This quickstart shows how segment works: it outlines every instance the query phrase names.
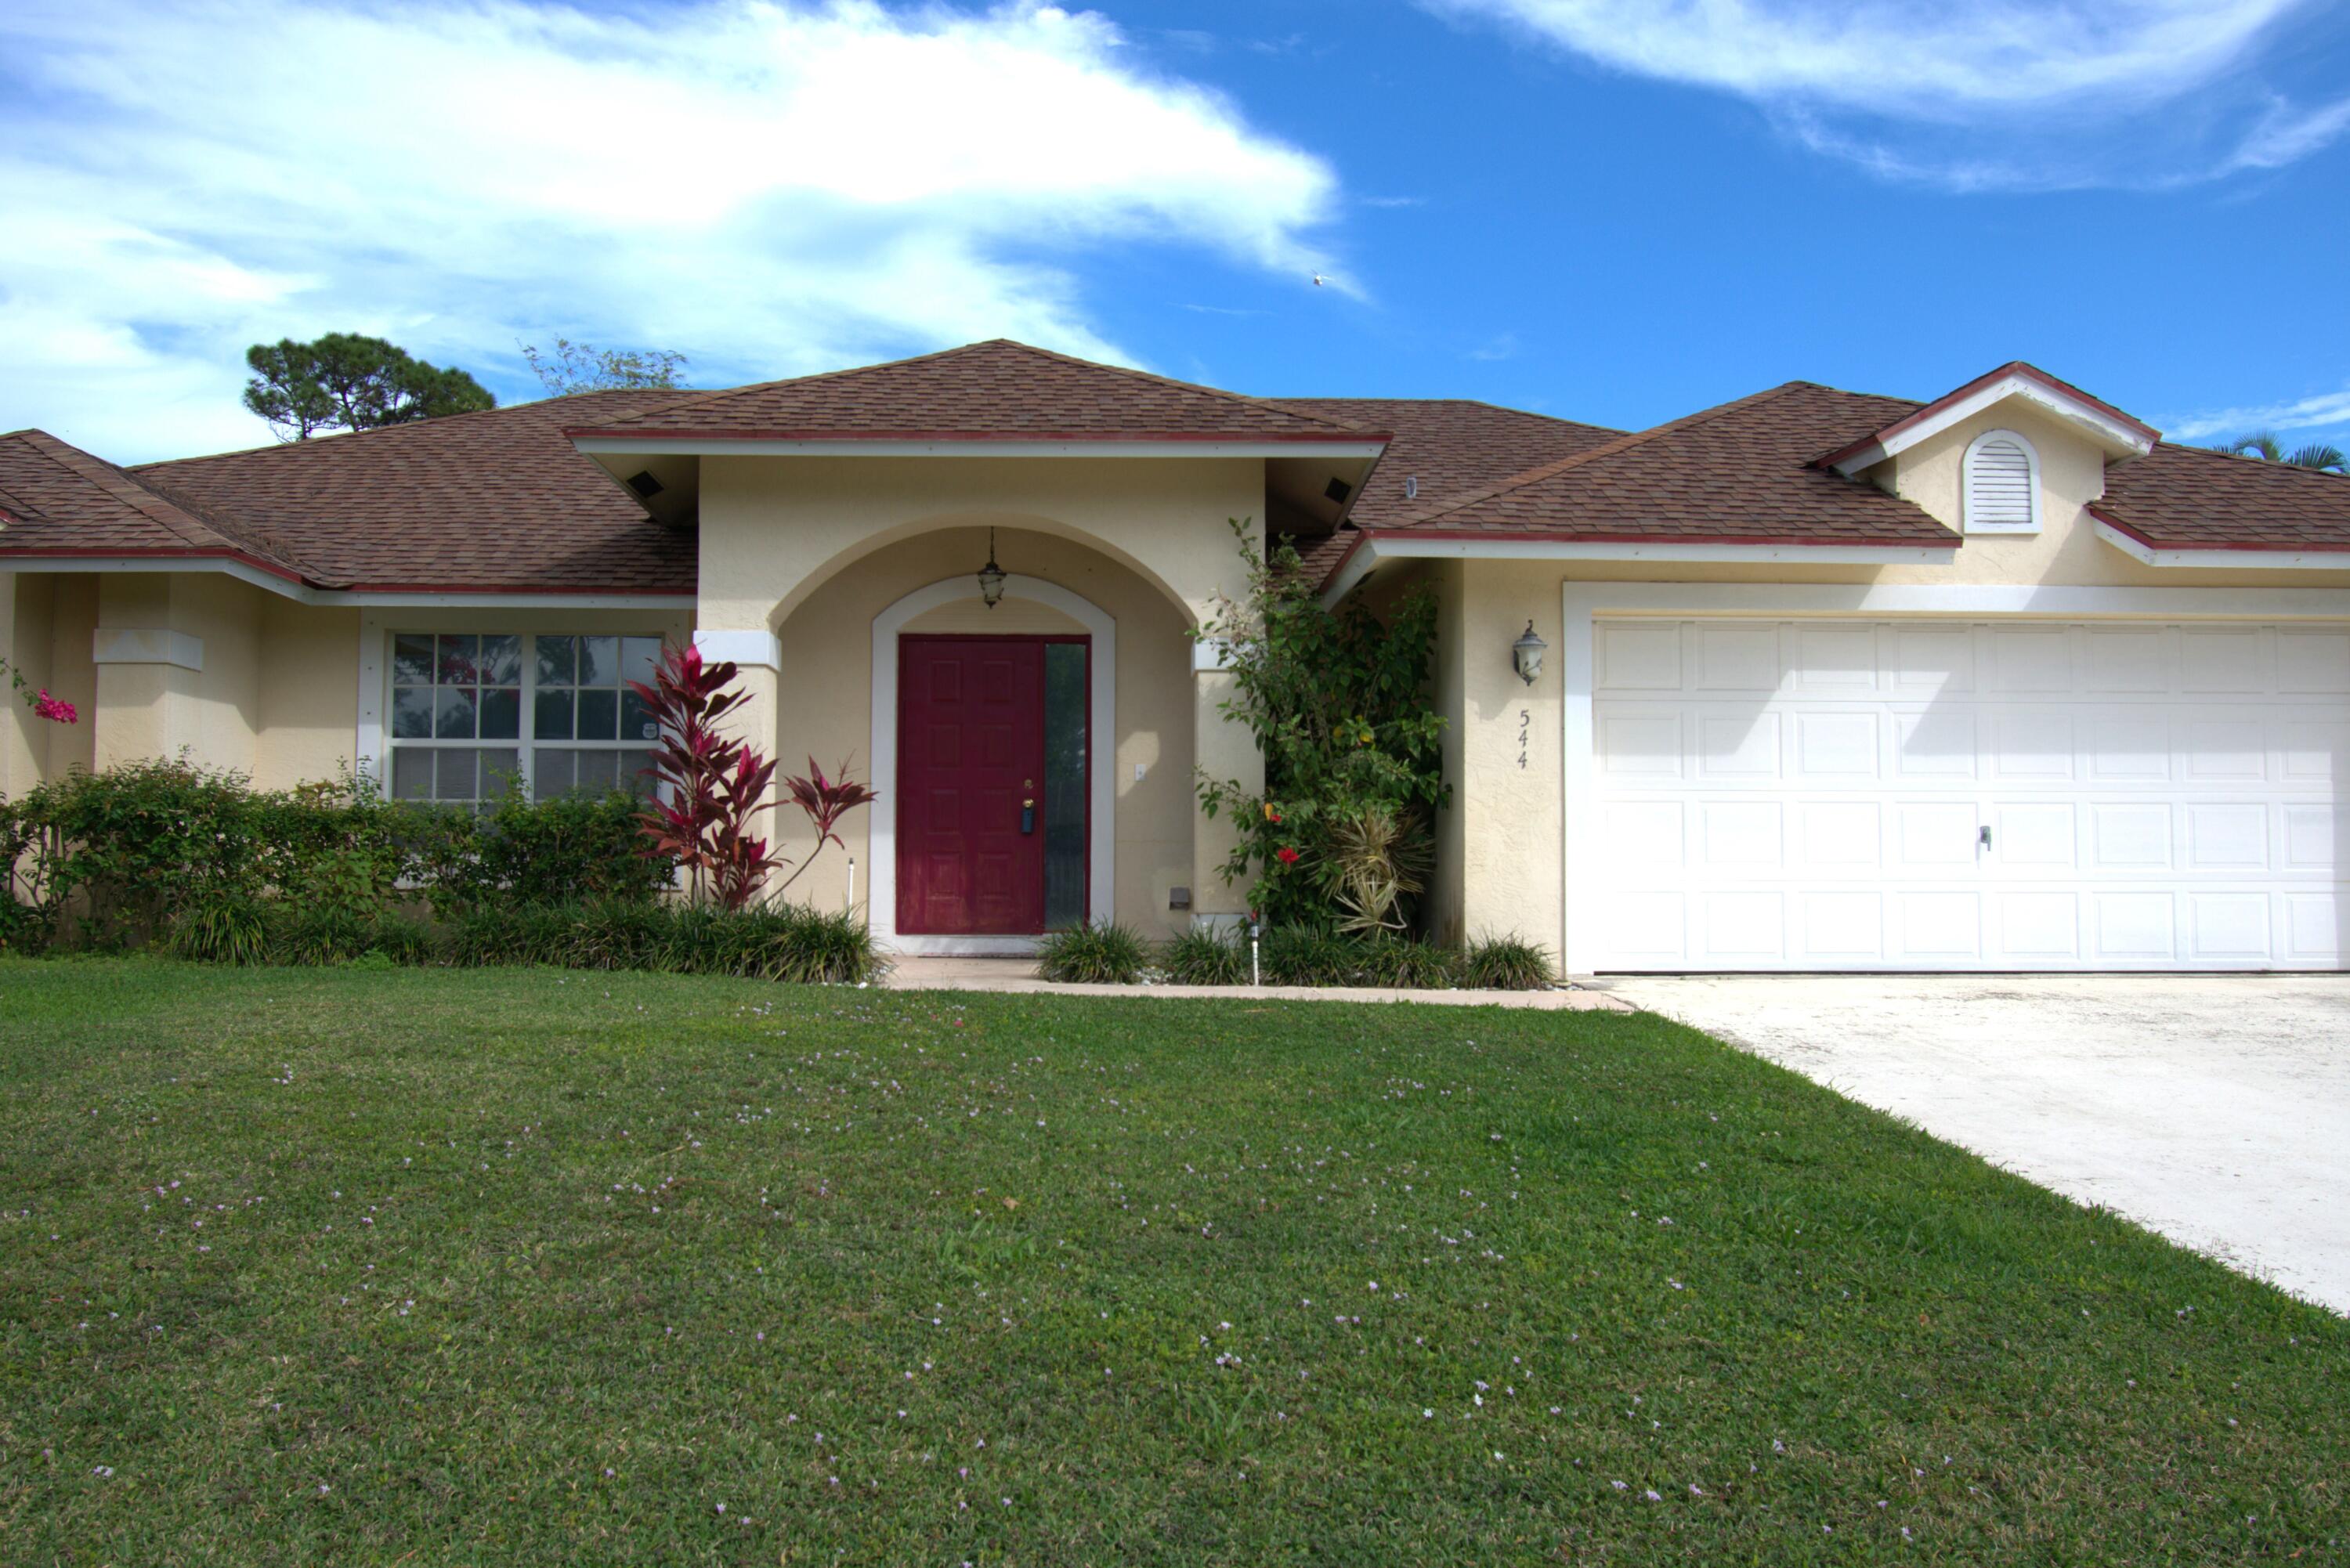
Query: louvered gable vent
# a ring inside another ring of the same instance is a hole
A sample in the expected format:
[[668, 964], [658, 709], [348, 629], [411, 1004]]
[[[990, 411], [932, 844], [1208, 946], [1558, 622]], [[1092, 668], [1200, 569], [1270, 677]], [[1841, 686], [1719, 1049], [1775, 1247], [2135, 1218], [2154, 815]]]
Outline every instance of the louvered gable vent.
[[2035, 464], [2032, 451], [2020, 436], [1994, 431], [1979, 439], [1967, 455], [1965, 477], [1965, 527], [1970, 531], [2029, 531], [2037, 526], [2034, 502]]

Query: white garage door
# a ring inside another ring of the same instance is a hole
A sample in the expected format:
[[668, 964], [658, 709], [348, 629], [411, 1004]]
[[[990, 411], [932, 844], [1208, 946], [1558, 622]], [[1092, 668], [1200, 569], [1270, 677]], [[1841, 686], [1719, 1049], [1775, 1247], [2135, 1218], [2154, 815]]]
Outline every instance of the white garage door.
[[1669, 620], [1617, 618], [1595, 622], [1593, 827], [1595, 970], [2338, 969], [2350, 947], [2350, 626], [2019, 621]]

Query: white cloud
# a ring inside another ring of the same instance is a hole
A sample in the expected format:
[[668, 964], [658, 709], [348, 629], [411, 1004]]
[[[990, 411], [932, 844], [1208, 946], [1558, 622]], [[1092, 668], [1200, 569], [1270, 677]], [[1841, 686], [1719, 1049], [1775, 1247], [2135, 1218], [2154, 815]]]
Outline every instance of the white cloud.
[[0, 203], [17, 239], [0, 258], [0, 428], [33, 422], [120, 460], [250, 443], [266, 432], [237, 406], [246, 343], [341, 328], [381, 333], [425, 357], [515, 383], [515, 339], [577, 338], [685, 349], [704, 383], [796, 372], [1000, 334], [1120, 359], [1089, 323], [1076, 271], [1093, 253], [1133, 242], [1199, 246], [1235, 266], [1306, 275], [1328, 261], [1313, 236], [1340, 206], [1327, 165], [1255, 130], [1222, 98], [1148, 69], [1106, 19], [1025, 3], [979, 12], [721, 0], [644, 16], [588, 14], [550, 4], [427, 2], [327, 9], [280, 0], [146, 0], [125, 7], [21, 0], [0, 17], [12, 88], [0, 114]]
[[[2244, 77], [2288, 13], [2307, 9], [2308, 0], [1423, 0], [1440, 12], [1488, 18], [1610, 68], [1732, 93], [1762, 105], [1806, 146], [1856, 161], [1885, 178], [1930, 181], [1963, 189], [2172, 183], [2285, 163], [2317, 150], [2350, 129], [2350, 102], [2300, 110]], [[2191, 113], [2157, 114], [2192, 96]]]
[[2167, 439], [2196, 442], [2218, 436], [2235, 437], [2257, 431], [2287, 431], [2350, 427], [2350, 388], [2345, 389], [2270, 405], [2208, 411], [2187, 416], [2165, 427]]

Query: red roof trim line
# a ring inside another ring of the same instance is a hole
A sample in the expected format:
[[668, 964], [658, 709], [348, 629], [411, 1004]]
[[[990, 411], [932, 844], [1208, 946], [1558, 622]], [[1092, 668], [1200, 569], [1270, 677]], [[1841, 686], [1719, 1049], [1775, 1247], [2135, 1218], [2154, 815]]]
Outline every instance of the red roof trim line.
[[1334, 425], [1327, 431], [1259, 432], [1235, 432], [916, 430], [879, 431], [865, 428], [796, 430], [703, 430], [622, 427], [566, 428], [562, 435], [572, 440], [703, 440], [735, 442], [769, 441], [901, 442], [908, 441], [1008, 442], [1165, 442], [1172, 444], [1323, 444], [1352, 442], [1386, 444], [1394, 439], [1392, 431], [1357, 431]]
[[1909, 414], [1841, 448], [1814, 460], [1813, 467], [1832, 468], [1934, 417], [2003, 378], [2015, 375], [2091, 408], [2152, 442], [2160, 441], [2161, 432], [2130, 414], [2022, 360], [2006, 363], [1921, 406]]
[[2199, 552], [2300, 554], [2333, 553], [2350, 556], [2350, 542], [2263, 540], [2230, 540], [2179, 542], [2163, 542], [2149, 536], [2141, 529], [2121, 521], [2094, 504], [2085, 509], [2099, 522], [2124, 534], [2151, 550], [2169, 552]]
[[[1939, 544], [1912, 537], [1884, 537], [1863, 535], [1764, 535], [1698, 533], [1624, 532], [1582, 532], [1494, 527], [1445, 529], [1408, 526], [1364, 530], [1364, 536], [1381, 539], [1508, 540], [1540, 543], [1728, 545], [1731, 546], [1914, 549], [1944, 547]], [[1962, 537], [1952, 532], [1947, 547], [1959, 548]]]

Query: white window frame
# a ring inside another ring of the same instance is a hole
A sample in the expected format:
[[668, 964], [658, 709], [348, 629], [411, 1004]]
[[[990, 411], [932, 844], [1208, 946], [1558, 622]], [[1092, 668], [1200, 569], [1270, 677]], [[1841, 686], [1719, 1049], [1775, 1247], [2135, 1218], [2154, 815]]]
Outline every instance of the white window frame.
[[[1960, 476], [1960, 501], [1964, 533], [1970, 535], [2025, 535], [2042, 533], [2041, 465], [2035, 444], [2020, 432], [2005, 428], [1985, 431], [1974, 438], [1964, 450]], [[1972, 473], [1979, 452], [1987, 444], [1999, 439], [2014, 442], [2022, 452], [2026, 460], [2029, 511], [2028, 523], [1978, 523], [1972, 504]]]
[[[357, 758], [375, 790], [392, 799], [395, 748], [483, 750], [512, 745], [518, 753], [517, 782], [526, 800], [537, 800], [533, 753], [538, 747], [576, 751], [650, 751], [654, 742], [639, 738], [536, 740], [530, 732], [535, 723], [536, 691], [536, 640], [542, 637], [629, 637], [681, 640], [681, 628], [596, 626], [591, 617], [541, 626], [544, 616], [467, 618], [471, 625], [448, 625], [443, 618], [426, 615], [404, 617], [396, 611], [366, 616], [363, 627]], [[394, 737], [391, 733], [394, 639], [399, 636], [515, 636], [521, 644], [520, 734], [510, 742], [480, 738]], [[482, 794], [476, 803], [496, 798]], [[461, 802], [431, 802], [456, 806]]]

